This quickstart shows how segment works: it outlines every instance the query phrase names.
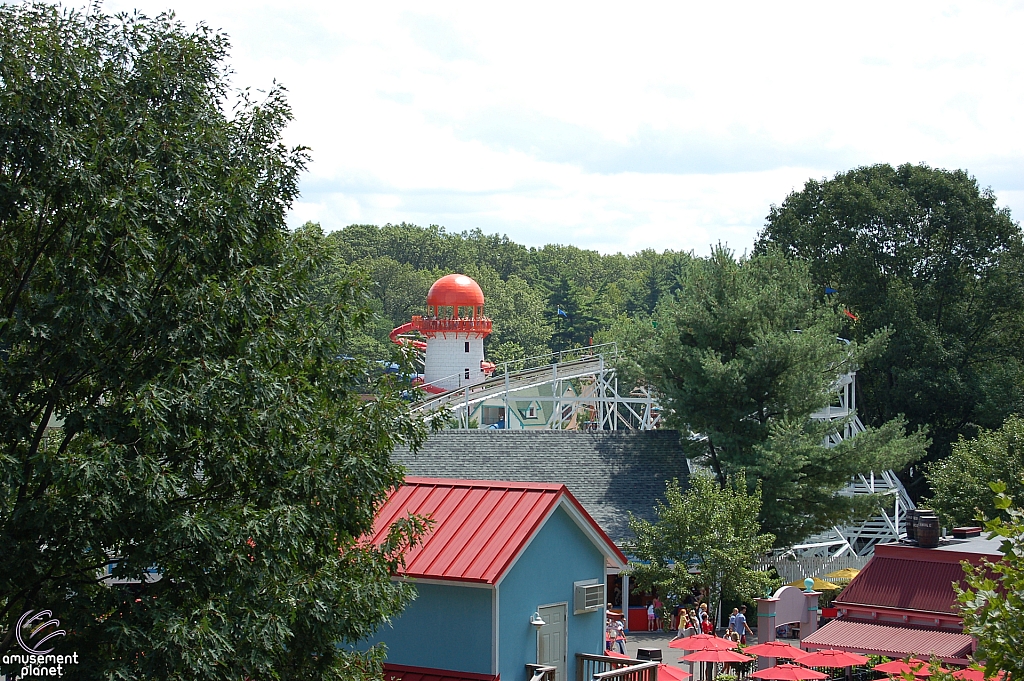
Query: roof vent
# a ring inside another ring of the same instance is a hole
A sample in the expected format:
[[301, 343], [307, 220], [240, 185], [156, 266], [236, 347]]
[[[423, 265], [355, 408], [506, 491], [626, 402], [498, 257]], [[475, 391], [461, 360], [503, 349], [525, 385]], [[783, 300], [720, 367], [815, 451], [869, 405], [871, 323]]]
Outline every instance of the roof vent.
[[983, 531], [981, 527], [957, 527], [952, 530], [953, 537], [959, 539], [965, 539], [975, 537], [979, 537]]

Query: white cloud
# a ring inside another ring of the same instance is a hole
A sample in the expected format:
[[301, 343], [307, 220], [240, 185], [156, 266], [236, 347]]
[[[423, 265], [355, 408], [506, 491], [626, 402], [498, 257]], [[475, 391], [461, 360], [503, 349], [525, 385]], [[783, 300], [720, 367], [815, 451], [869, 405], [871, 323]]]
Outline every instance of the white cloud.
[[[514, 4], [189, 2], [175, 5], [183, 22], [203, 21], [231, 35], [236, 84], [266, 88], [274, 78], [288, 86], [296, 117], [287, 137], [313, 148], [313, 160], [291, 220], [317, 219], [329, 230], [353, 223], [411, 222], [501, 232], [533, 246], [557, 240], [608, 251], [653, 247], [705, 250], [720, 239], [741, 250], [749, 247], [768, 210], [810, 177], [821, 178], [860, 164], [916, 162], [969, 169], [1018, 215], [1024, 212], [1024, 137], [1017, 132], [1024, 99], [1022, 69], [1016, 47], [1024, 22], [1024, 8], [1006, 3], [786, 3]], [[152, 15], [167, 2], [107, 3], [108, 10], [139, 6]]]

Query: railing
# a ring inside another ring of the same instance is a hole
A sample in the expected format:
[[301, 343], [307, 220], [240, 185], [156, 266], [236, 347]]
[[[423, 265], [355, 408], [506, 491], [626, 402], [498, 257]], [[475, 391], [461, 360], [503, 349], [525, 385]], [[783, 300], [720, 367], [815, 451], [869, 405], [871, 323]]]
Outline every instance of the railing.
[[582, 653], [577, 653], [576, 681], [658, 681], [658, 661], [645, 661], [634, 659], [614, 658], [605, 656]]
[[525, 666], [530, 677], [529, 681], [556, 681], [557, 667], [533, 664], [526, 664]]
[[487, 317], [465, 318], [433, 318], [418, 316], [412, 316], [412, 329], [423, 332], [452, 332], [456, 333], [465, 332], [487, 334], [491, 333], [493, 321]]

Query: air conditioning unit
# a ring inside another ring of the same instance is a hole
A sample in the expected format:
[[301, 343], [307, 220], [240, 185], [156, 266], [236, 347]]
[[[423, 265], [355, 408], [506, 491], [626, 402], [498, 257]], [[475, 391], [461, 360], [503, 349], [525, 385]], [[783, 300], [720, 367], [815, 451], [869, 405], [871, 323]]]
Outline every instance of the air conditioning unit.
[[606, 585], [600, 582], [596, 579], [574, 582], [574, 614], [579, 614], [598, 611], [602, 609], [606, 601], [605, 596]]

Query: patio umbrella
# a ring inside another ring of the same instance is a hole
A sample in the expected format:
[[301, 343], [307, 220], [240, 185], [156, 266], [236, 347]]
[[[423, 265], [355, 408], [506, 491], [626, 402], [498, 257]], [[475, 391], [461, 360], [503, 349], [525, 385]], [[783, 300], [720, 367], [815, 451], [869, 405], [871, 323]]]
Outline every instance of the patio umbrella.
[[994, 675], [990, 677], [985, 677], [985, 671], [982, 669], [965, 668], [953, 672], [953, 676], [964, 681], [1003, 681], [1006, 675], [1005, 671], [999, 671]]
[[[873, 669], [893, 676], [911, 673], [915, 676], [922, 677], [926, 677], [931, 675], [929, 663], [922, 660], [913, 659], [909, 660], [897, 660], [877, 665]], [[948, 672], [946, 669], [939, 667], [939, 671]]]
[[798, 659], [801, 664], [812, 667], [820, 667], [841, 668], [865, 664], [869, 661], [866, 656], [839, 650], [818, 650]]
[[659, 664], [658, 669], [658, 679], [670, 679], [673, 681], [683, 681], [693, 675], [689, 673], [674, 667], [664, 664]]
[[668, 645], [669, 648], [691, 651], [718, 650], [730, 650], [735, 649], [738, 645], [732, 641], [709, 634], [697, 634], [691, 636], [671, 641]]
[[694, 662], [733, 663], [748, 662], [754, 658], [742, 654], [732, 650], [709, 649], [694, 652], [681, 658], [681, 661]]
[[606, 649], [604, 654], [610, 657], [624, 659], [633, 659], [627, 655], [611, 649]]
[[[842, 587], [814, 576], [812, 589], [816, 591], [838, 590]], [[802, 590], [805, 588], [804, 579], [789, 582], [786, 586], [790, 586], [798, 588]]]
[[809, 653], [785, 642], [776, 640], [764, 643], [753, 645], [743, 649], [745, 653], [765, 657], [788, 659], [800, 659]]
[[859, 574], [860, 570], [855, 568], [845, 568], [828, 573], [824, 577], [825, 579], [837, 581], [849, 581]]
[[798, 681], [827, 679], [828, 675], [800, 665], [792, 664], [782, 664], [752, 673], [750, 676], [755, 678], [779, 681]]

